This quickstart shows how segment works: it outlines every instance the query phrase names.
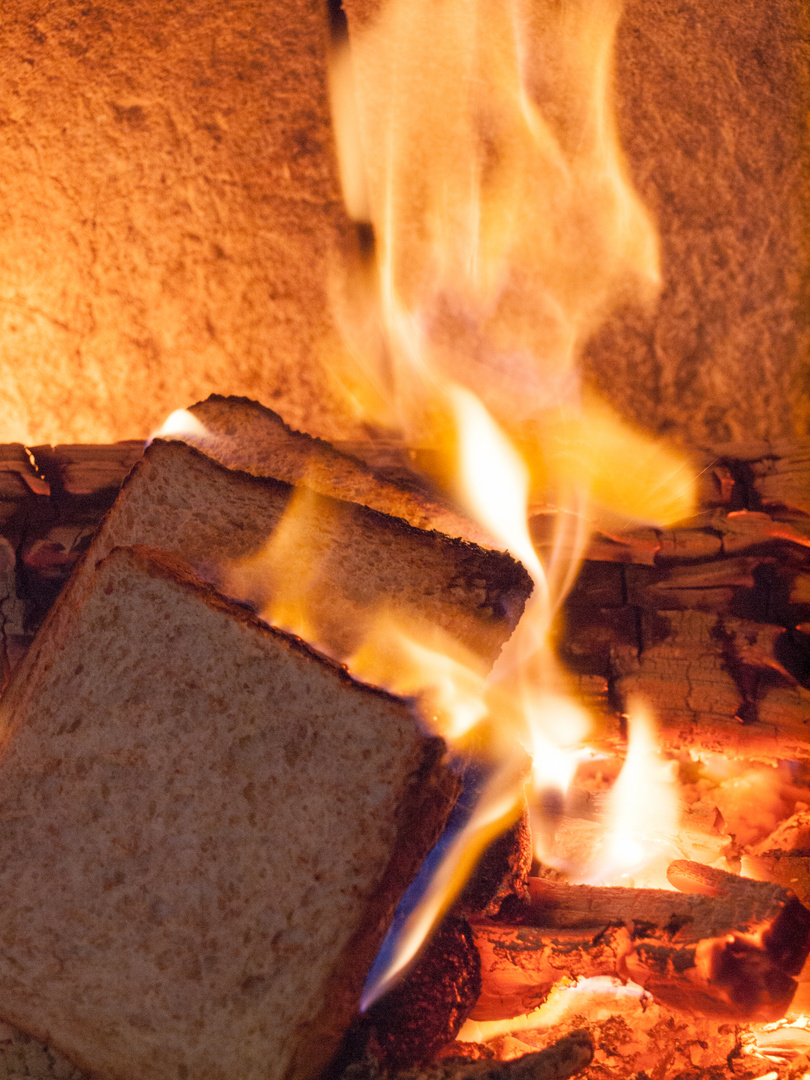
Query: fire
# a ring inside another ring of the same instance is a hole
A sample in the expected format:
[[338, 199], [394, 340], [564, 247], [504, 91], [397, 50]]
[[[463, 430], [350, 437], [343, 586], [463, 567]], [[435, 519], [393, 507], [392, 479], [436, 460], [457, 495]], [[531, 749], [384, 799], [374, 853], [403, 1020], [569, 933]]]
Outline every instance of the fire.
[[[435, 628], [405, 624], [395, 609], [369, 614], [370, 630], [347, 666], [364, 678], [420, 700], [423, 711], [460, 757], [476, 753], [489, 764], [489, 780], [467, 823], [449, 844], [424, 894], [411, 913], [393, 960], [366, 991], [366, 1005], [383, 991], [414, 956], [431, 928], [455, 897], [485, 845], [518, 815], [529, 788], [540, 858], [555, 861], [553, 805], [562, 806], [586, 749], [593, 721], [573, 698], [554, 648], [559, 611], [584, 554], [595, 520], [665, 522], [689, 515], [695, 479], [684, 459], [631, 430], [581, 387], [576, 364], [586, 339], [615, 304], [654, 298], [660, 280], [655, 229], [630, 184], [616, 132], [611, 92], [613, 40], [621, 9], [617, 0], [487, 4], [480, 0], [387, 0], [379, 14], [332, 47], [331, 94], [347, 208], [354, 219], [372, 223], [375, 254], [334, 287], [348, 347], [333, 373], [362, 419], [406, 441], [416, 462], [499, 544], [525, 564], [535, 587], [523, 617], [490, 674]], [[586, 864], [566, 867], [581, 879], [619, 878], [639, 867], [673, 831], [678, 811], [670, 777], [656, 756], [651, 724], [637, 708], [629, 720], [630, 739], [624, 768], [613, 787], [599, 851]], [[317, 516], [326, 505], [304, 490], [296, 496], [261, 556], [234, 569], [237, 593], [261, 600], [267, 618], [318, 643], [306, 601], [319, 567]], [[531, 505], [550, 500], [558, 509], [551, 551], [541, 559], [531, 539]]]
[[410, 624], [386, 610], [379, 614], [365, 642], [348, 662], [352, 673], [368, 682], [375, 683], [403, 696], [420, 697], [423, 712], [430, 717], [434, 729], [452, 744], [457, 744], [488, 715], [483, 696], [486, 670], [480, 659], [437, 626]]
[[[350, 361], [341, 364], [336, 375], [362, 419], [398, 433], [412, 449], [415, 461], [530, 572], [535, 589], [520, 623], [489, 676], [436, 641], [405, 634], [388, 612], [348, 666], [365, 677], [418, 697], [454, 747], [482, 746], [499, 763], [467, 826], [451, 845], [425, 896], [409, 918], [398, 956], [367, 993], [370, 1001], [401, 969], [463, 883], [463, 873], [494, 824], [512, 820], [523, 797], [524, 778], [515, 764], [519, 747], [531, 755], [537, 854], [553, 861], [553, 805], [562, 805], [583, 754], [592, 721], [572, 697], [554, 650], [556, 616], [575, 577], [595, 520], [672, 522], [690, 513], [694, 478], [684, 460], [630, 430], [579, 386], [576, 363], [583, 344], [613, 304], [654, 297], [659, 283], [657, 239], [650, 219], [631, 187], [619, 146], [611, 98], [613, 38], [621, 10], [616, 0], [592, 0], [576, 5], [505, 3], [494, 7], [475, 0], [388, 0], [378, 16], [353, 29], [350, 54], [342, 42], [332, 58], [332, 98], [347, 207], [356, 219], [371, 220], [376, 242], [374, 266], [346, 279], [356, 293], [342, 306]], [[613, 789], [600, 852], [578, 875], [620, 877], [641, 864], [676, 824], [678, 805], [656, 754], [649, 723], [637, 709], [631, 720], [627, 761]], [[551, 499], [559, 510], [551, 553], [542, 561], [530, 538], [530, 505]]]
[[641, 704], [636, 702], [628, 717], [629, 735], [627, 753], [623, 768], [609, 794], [608, 807], [608, 829], [595, 864], [587, 875], [595, 882], [610, 883], [645, 866], [659, 853], [663, 852], [668, 863], [675, 853], [673, 841], [678, 827], [680, 813], [673, 762], [663, 762], [658, 754], [652, 722]]
[[227, 575], [229, 592], [240, 598], [250, 600], [268, 622], [302, 638], [324, 651], [329, 652], [313, 608], [312, 597], [320, 581], [323, 558], [329, 543], [330, 531], [335, 528], [339, 509], [331, 502], [304, 486], [295, 488], [282, 518], [265, 545], [257, 554], [228, 568]]
[[481, 854], [496, 837], [513, 823], [520, 811], [519, 794], [521, 790], [522, 770], [518, 755], [514, 755], [491, 777], [468, 821], [447, 847], [423, 894], [403, 924], [392, 958], [380, 972], [374, 971], [364, 991], [360, 1009], [365, 1010], [388, 990], [416, 956], [427, 937], [463, 887]]
[[171, 439], [178, 439], [189, 442], [193, 445], [204, 441], [209, 435], [208, 429], [189, 411], [185, 409], [176, 409], [170, 414], [159, 428], [151, 434], [148, 443], [156, 438]]
[[576, 486], [589, 487], [596, 502], [625, 519], [672, 521], [687, 515], [691, 502], [691, 477], [678, 457], [631, 431], [603, 405], [582, 394], [575, 366], [581, 346], [614, 304], [655, 298], [659, 280], [657, 237], [651, 219], [633, 191], [619, 145], [612, 108], [612, 49], [621, 5], [614, 0], [593, 0], [577, 5], [506, 3], [492, 7], [476, 0], [388, 0], [378, 17], [355, 29], [349, 58], [343, 46], [335, 52], [332, 81], [338, 146], [349, 212], [374, 224], [377, 269], [343, 283], [353, 294], [338, 301], [348, 343], [347, 354], [332, 372], [363, 419], [399, 431], [416, 450], [445, 456], [453, 424], [446, 392], [452, 384], [471, 390], [521, 449], [531, 473], [533, 500]]

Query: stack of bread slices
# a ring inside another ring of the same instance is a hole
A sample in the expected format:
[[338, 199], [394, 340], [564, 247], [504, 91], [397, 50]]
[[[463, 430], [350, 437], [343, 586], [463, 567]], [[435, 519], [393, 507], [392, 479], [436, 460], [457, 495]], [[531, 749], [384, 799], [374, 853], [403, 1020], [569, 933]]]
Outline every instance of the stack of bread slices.
[[[459, 788], [441, 741], [430, 734], [413, 704], [356, 681], [334, 660], [262, 621], [248, 606], [222, 591], [232, 565], [262, 549], [292, 496], [290, 461], [266, 448], [262, 466], [239, 457], [237, 436], [226, 437], [246, 409], [262, 422], [259, 406], [217, 399], [219, 460], [180, 441], [155, 440], [135, 468], [0, 701], [0, 1018], [48, 1044], [100, 1080], [305, 1080], [323, 1072], [356, 1010], [363, 982], [398, 901], [442, 828]], [[493, 659], [518, 617], [529, 588], [525, 573], [507, 556], [382, 513], [397, 497], [358, 462], [344, 458], [345, 471], [364, 481], [349, 493], [377, 510], [328, 492], [328, 471], [320, 471], [319, 498], [329, 501], [323, 535], [307, 538], [326, 560], [312, 599], [322, 644], [339, 659], [357, 643], [354, 623], [374, 600], [389, 600], [443, 626], [487, 662]], [[312, 440], [297, 443], [301, 453], [324, 460], [337, 452]]]

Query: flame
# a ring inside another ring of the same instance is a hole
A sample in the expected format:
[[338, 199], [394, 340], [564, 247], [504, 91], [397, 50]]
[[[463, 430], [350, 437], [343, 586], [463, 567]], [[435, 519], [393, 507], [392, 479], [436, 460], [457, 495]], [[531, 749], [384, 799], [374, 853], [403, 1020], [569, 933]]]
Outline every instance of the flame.
[[[582, 55], [562, 51], [559, 66], [588, 76], [568, 114], [575, 131], [541, 113], [526, 79], [526, 44], [537, 29], [514, 2], [491, 27], [481, 3], [449, 0], [430, 11], [418, 0], [406, 19], [401, 0], [393, 0], [350, 58], [341, 45], [333, 52], [332, 102], [358, 100], [359, 140], [340, 127], [343, 148], [355, 139], [342, 174], [354, 217], [370, 212], [378, 240], [375, 292], [381, 348], [366, 354], [366, 391], [354, 394], [368, 418], [396, 426], [416, 449], [416, 458], [491, 536], [526, 566], [535, 587], [522, 619], [491, 672], [435, 628], [405, 624], [394, 608], [376, 614], [364, 643], [347, 662], [354, 674], [420, 700], [423, 713], [455, 749], [488, 758], [493, 772], [468, 820], [445, 850], [428, 887], [407, 919], [393, 959], [364, 993], [367, 1006], [403, 971], [460, 890], [484, 847], [520, 813], [526, 784], [525, 751], [532, 756], [533, 819], [543, 855], [554, 849], [553, 803], [564, 798], [581, 758], [592, 721], [568, 693], [568, 680], [555, 655], [556, 618], [581, 562], [592, 526], [589, 500], [595, 495], [617, 516], [667, 521], [688, 511], [691, 497], [690, 474], [684, 463], [626, 431], [605, 407], [580, 395], [574, 363], [587, 331], [629, 280], [655, 281], [655, 254], [646, 216], [627, 186], [605, 106], [616, 5], [600, 0], [580, 5], [592, 21], [555, 10], [567, 44], [583, 36]], [[263, 551], [231, 569], [229, 586], [236, 595], [253, 599], [269, 621], [320, 644], [311, 606], [329, 529], [327, 502], [301, 487]], [[661, 799], [659, 773], [641, 721], [633, 720], [626, 765], [614, 789], [615, 808], [599, 873], [617, 875], [640, 862], [644, 842], [627, 830], [640, 805]], [[531, 502], [550, 493], [559, 508], [550, 550], [541, 559], [532, 541], [528, 515]], [[376, 117], [362, 85], [379, 63], [381, 117]], [[429, 123], [437, 89], [449, 105], [438, 121], [439, 144]], [[584, 238], [611, 253], [583, 266]], [[417, 56], [428, 75], [410, 92]], [[358, 143], [363, 145], [366, 186], [357, 167]], [[415, 134], [419, 130], [432, 146], [427, 158]], [[398, 112], [411, 97], [415, 113]], [[671, 819], [664, 814], [656, 824], [666, 831]]]
[[659, 756], [653, 725], [645, 708], [638, 702], [633, 705], [628, 716], [628, 749], [623, 767], [610, 792], [608, 803], [608, 829], [595, 863], [588, 875], [592, 882], [607, 883], [633, 872], [647, 863], [664, 847], [668, 862], [675, 853], [671, 848], [677, 831], [680, 815], [674, 762], [665, 762]]
[[157, 438], [185, 441], [195, 445], [199, 442], [203, 442], [210, 437], [210, 431], [191, 412], [185, 409], [176, 409], [170, 414], [159, 428], [150, 435], [147, 445]]
[[363, 645], [348, 661], [347, 666], [358, 678], [383, 686], [400, 695], [420, 698], [421, 713], [431, 719], [434, 730], [453, 744], [457, 744], [486, 718], [488, 710], [484, 701], [484, 685], [487, 673], [482, 661], [439, 627], [406, 621], [389, 610], [379, 612]]
[[323, 639], [322, 629], [315, 620], [312, 601], [327, 548], [331, 523], [338, 511], [336, 504], [305, 487], [296, 487], [293, 492], [281, 520], [262, 549], [255, 555], [239, 561], [226, 570], [227, 589], [233, 595], [257, 605], [262, 617], [275, 626], [301, 637], [325, 651], [329, 651]]
[[[584, 0], [576, 5], [510, 0], [495, 6], [479, 0], [388, 0], [377, 17], [353, 28], [351, 58], [332, 65], [344, 92], [333, 96], [339, 157], [354, 178], [343, 185], [348, 209], [356, 217], [359, 187], [376, 236], [376, 273], [363, 279], [364, 301], [336, 299], [349, 347], [335, 376], [364, 420], [399, 430], [411, 447], [445, 455], [452, 421], [446, 390], [453, 384], [472, 392], [520, 447], [531, 473], [534, 498], [588, 486], [594, 500], [621, 518], [665, 523], [687, 516], [693, 504], [694, 477], [680, 457], [630, 429], [593, 398], [582, 402], [576, 364], [584, 342], [614, 305], [654, 299], [660, 281], [655, 227], [633, 190], [619, 144], [612, 104], [612, 51], [621, 5], [615, 0]], [[356, 295], [361, 280], [353, 274], [349, 286]]]
[[[560, 607], [573, 582], [593, 526], [595, 502], [615, 519], [668, 523], [691, 512], [694, 478], [683, 459], [631, 430], [581, 388], [576, 365], [586, 339], [616, 304], [654, 298], [659, 284], [657, 236], [648, 215], [631, 187], [617, 137], [612, 105], [612, 51], [620, 4], [616, 1], [505, 0], [497, 5], [475, 0], [387, 0], [376, 17], [354, 27], [350, 52], [342, 34], [333, 34], [329, 82], [347, 211], [355, 221], [371, 223], [375, 247], [347, 272], [343, 297], [334, 289], [348, 344], [335, 375], [364, 421], [391, 429], [409, 445], [416, 461], [500, 544], [526, 565], [535, 587], [522, 619], [490, 673], [437, 629], [404, 622], [393, 605], [374, 616], [364, 642], [347, 663], [355, 674], [421, 701], [422, 710], [458, 753], [485, 758], [491, 774], [467, 822], [447, 845], [426, 890], [408, 916], [396, 953], [365, 993], [365, 1006], [392, 984], [459, 891], [485, 845], [514, 819], [523, 806], [527, 751], [534, 761], [529, 782], [542, 849], [554, 849], [554, 803], [561, 805], [584, 752], [592, 721], [572, 697], [554, 647]], [[263, 615], [318, 644], [309, 606], [322, 558], [317, 515], [325, 512], [324, 501], [302, 490], [260, 556], [233, 569], [238, 594], [260, 596]], [[645, 721], [637, 710], [631, 718], [627, 760], [610, 797], [612, 815], [594, 874], [624, 875], [671, 829], [675, 812]], [[531, 539], [529, 506], [550, 498], [559, 510], [550, 549], [541, 557]]]
[[490, 843], [517, 819], [522, 805], [522, 762], [517, 754], [510, 760], [506, 760], [488, 782], [467, 823], [453, 839], [437, 866], [426, 891], [405, 921], [393, 956], [388, 964], [364, 990], [360, 1010], [365, 1010], [388, 990], [414, 959], [433, 928], [464, 886], [478, 859]]
[[350, 217], [357, 222], [367, 222], [370, 218], [369, 197], [365, 172], [362, 161], [359, 120], [356, 105], [356, 89], [353, 60], [345, 28], [341, 21], [341, 25], [333, 26], [329, 59], [329, 91], [340, 179], [345, 206]]
[[[468, 513], [526, 566], [536, 586], [521, 620], [488, 677], [470, 659], [435, 632], [426, 637], [423, 627], [406, 632], [390, 614], [379, 620], [362, 648], [347, 664], [353, 672], [396, 691], [421, 697], [424, 711], [453, 746], [484, 748], [499, 764], [466, 824], [444, 853], [427, 888], [404, 923], [393, 956], [365, 989], [364, 1008], [383, 994], [410, 963], [435, 924], [455, 898], [486, 845], [514, 819], [523, 803], [525, 775], [519, 764], [524, 748], [532, 757], [531, 793], [535, 807], [533, 822], [540, 857], [553, 856], [554, 829], [549, 806], [563, 800], [583, 754], [591, 722], [585, 711], [566, 693], [566, 680], [554, 653], [555, 616], [579, 566], [590, 531], [583, 512], [560, 514], [547, 564], [540, 559], [527, 526], [531, 477], [523, 459], [478, 398], [465, 388], [450, 383], [443, 388], [443, 410], [451, 422], [451, 445], [457, 459], [454, 492]], [[588, 867], [567, 868], [594, 880], [614, 879], [635, 870], [655, 855], [676, 827], [679, 809], [671, 771], [657, 756], [651, 724], [639, 705], [628, 718], [630, 737], [625, 764], [609, 798], [609, 820], [601, 850]], [[583, 504], [586, 494], [575, 486], [568, 497], [571, 507]], [[484, 727], [487, 735], [474, 744], [468, 738]]]

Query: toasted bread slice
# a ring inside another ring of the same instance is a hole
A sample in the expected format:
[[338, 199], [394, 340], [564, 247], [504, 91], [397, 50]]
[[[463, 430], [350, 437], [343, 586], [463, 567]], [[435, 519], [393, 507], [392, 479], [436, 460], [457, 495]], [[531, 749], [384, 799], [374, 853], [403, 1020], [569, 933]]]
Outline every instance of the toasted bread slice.
[[[320, 502], [305, 519], [299, 549], [307, 565], [306, 599], [311, 632], [307, 639], [336, 658], [345, 659], [361, 643], [380, 605], [388, 605], [407, 617], [422, 619], [443, 629], [486, 662], [492, 662], [519, 617], [531, 586], [525, 570], [505, 553], [485, 550], [469, 543], [411, 527], [404, 522], [351, 503], [318, 497]], [[230, 469], [182, 442], [155, 440], [132, 471], [87, 552], [46, 619], [45, 628], [62, 618], [62, 609], [69, 610], [93, 566], [114, 547], [144, 544], [173, 553], [191, 563], [202, 576], [241, 601], [263, 602], [261, 575], [241, 577], [235, 572], [245, 561], [261, 552], [283, 516], [294, 489], [283, 482]], [[39, 646], [36, 638], [22, 666], [29, 667]]]
[[404, 477], [398, 468], [395, 482], [354, 453], [348, 453], [321, 439], [292, 429], [272, 410], [247, 398], [221, 396], [214, 394], [188, 410], [206, 429], [205, 433], [188, 432], [183, 438], [227, 466], [245, 471], [257, 476], [269, 476], [294, 484], [302, 483], [320, 494], [359, 504], [406, 521], [414, 527], [439, 531], [448, 536], [467, 540], [486, 546], [496, 546], [480, 527], [442, 501], [425, 486], [419, 485], [415, 474]]
[[363, 981], [397, 900], [442, 827], [457, 785], [442, 761], [443, 743], [424, 734], [408, 703], [357, 682], [298, 640], [266, 626], [245, 608], [223, 598], [177, 560], [144, 548], [116, 549], [94, 567], [69, 615], [51, 627], [25, 680], [16, 677], [0, 704], [0, 896], [0, 1018], [53, 1045], [78, 1066], [105, 1080], [300, 1080], [317, 1075], [333, 1053], [357, 1004]]

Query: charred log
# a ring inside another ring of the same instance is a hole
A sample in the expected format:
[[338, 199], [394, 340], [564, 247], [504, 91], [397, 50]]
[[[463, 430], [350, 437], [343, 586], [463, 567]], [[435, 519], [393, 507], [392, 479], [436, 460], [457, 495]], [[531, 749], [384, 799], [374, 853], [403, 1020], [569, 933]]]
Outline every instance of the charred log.
[[350, 1039], [356, 1051], [361, 1044], [366, 1055], [376, 1060], [384, 1071], [398, 1071], [429, 1062], [440, 1049], [454, 1039], [478, 999], [481, 987], [480, 960], [469, 924], [462, 919], [450, 917], [436, 931], [416, 964], [401, 981], [370, 1007], [358, 1023]]
[[[796, 989], [795, 979], [810, 951], [810, 914], [792, 893], [778, 886], [714, 871], [700, 886], [705, 892], [679, 893], [657, 890], [572, 886], [531, 879], [531, 903], [511, 906], [505, 921], [478, 921], [472, 926], [482, 959], [482, 994], [472, 1016], [476, 1019], [502, 1019], [538, 1008], [558, 978], [609, 975], [632, 980], [647, 989], [660, 1001], [705, 1015], [743, 1019], [774, 1019], [784, 1014]], [[676, 881], [688, 883], [692, 864], [673, 864]]]
[[[585, 1069], [591, 1062], [593, 1055], [593, 1042], [586, 1031], [574, 1031], [543, 1050], [506, 1061], [494, 1060], [486, 1056], [481, 1059], [466, 1056], [446, 1057], [427, 1067], [396, 1071], [384, 1071], [376, 1060], [367, 1058], [348, 1067], [334, 1080], [439, 1080], [566, 1080]], [[468, 1044], [459, 1044], [460, 1051]]]

